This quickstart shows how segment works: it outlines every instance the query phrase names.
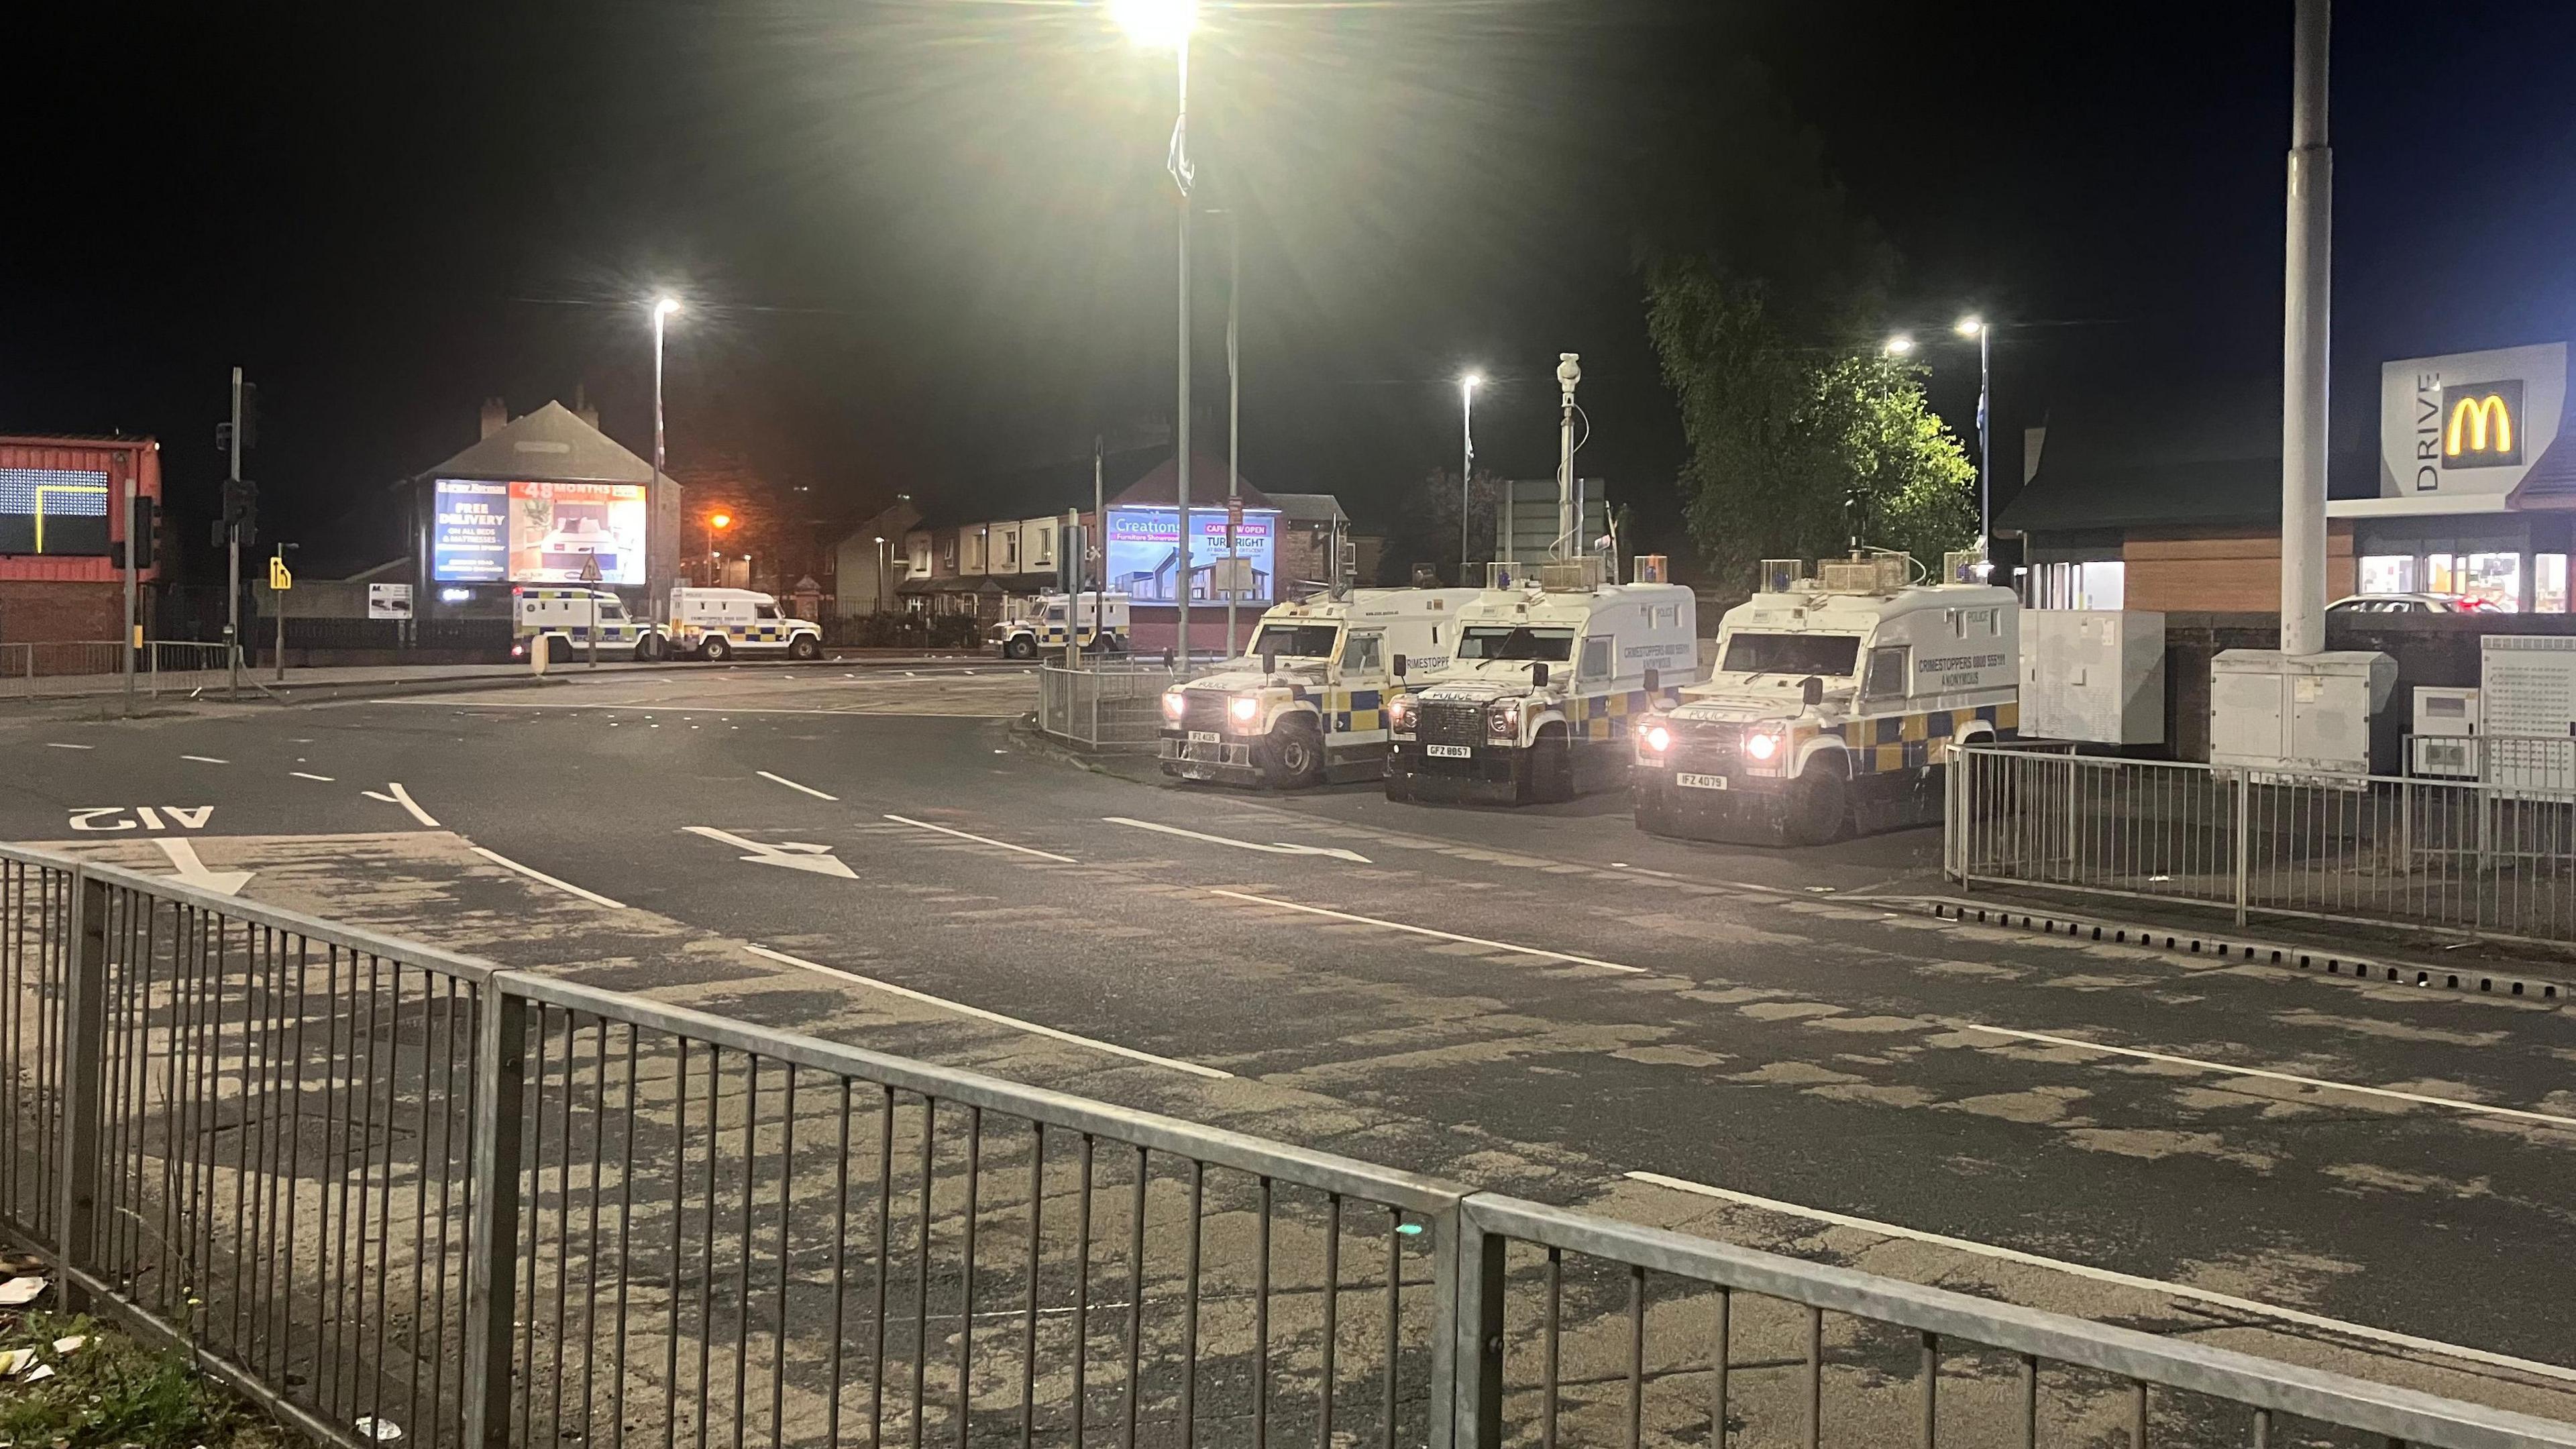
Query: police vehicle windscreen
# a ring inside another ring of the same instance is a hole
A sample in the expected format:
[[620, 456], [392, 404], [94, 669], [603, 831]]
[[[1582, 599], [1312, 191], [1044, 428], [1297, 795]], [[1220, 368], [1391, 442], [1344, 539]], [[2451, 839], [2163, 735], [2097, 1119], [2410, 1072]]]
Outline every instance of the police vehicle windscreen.
[[1330, 624], [1267, 624], [1257, 632], [1249, 654], [1253, 656], [1272, 655], [1290, 658], [1326, 658], [1334, 651], [1339, 630]]
[[1478, 626], [1465, 629], [1459, 640], [1455, 656], [1461, 659], [1564, 662], [1570, 658], [1575, 635], [1571, 629], [1544, 629], [1525, 626]]
[[1813, 634], [1738, 632], [1730, 638], [1720, 671], [1731, 673], [1782, 673], [1849, 678], [1854, 672], [1860, 640], [1856, 637]]

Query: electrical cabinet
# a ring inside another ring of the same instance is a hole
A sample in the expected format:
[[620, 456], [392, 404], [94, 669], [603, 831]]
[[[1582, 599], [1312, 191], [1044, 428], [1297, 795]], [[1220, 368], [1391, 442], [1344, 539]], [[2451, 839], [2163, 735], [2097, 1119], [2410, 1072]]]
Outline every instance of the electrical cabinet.
[[2160, 611], [2024, 610], [2026, 652], [2022, 669], [2020, 732], [2027, 737], [2120, 745], [2161, 744], [2165, 736], [2165, 619]]

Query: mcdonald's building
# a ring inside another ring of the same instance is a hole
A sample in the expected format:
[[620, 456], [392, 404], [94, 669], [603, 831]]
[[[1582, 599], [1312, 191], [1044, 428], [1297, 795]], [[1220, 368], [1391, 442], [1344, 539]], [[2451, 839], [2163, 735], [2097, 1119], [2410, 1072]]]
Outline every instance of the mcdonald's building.
[[2475, 595], [2511, 612], [2569, 613], [2570, 519], [2576, 517], [2576, 436], [2568, 433], [2568, 348], [2564, 342], [2385, 363], [2381, 377], [2378, 496], [2330, 501], [2329, 518], [2352, 521], [2357, 592], [2433, 592]]

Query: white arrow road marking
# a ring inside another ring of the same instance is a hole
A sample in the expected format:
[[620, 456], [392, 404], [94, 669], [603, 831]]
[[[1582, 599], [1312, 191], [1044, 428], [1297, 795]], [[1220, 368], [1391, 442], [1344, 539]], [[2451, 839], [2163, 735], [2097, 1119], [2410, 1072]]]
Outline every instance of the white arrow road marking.
[[1348, 849], [1305, 845], [1281, 842], [1267, 844], [1204, 833], [1175, 826], [1126, 817], [1102, 817], [1106, 822], [1266, 853], [1330, 857], [1365, 864], [1372, 863], [1368, 858]]
[[201, 861], [191, 843], [183, 839], [163, 838], [154, 842], [169, 859], [181, 883], [225, 895], [237, 895], [255, 873], [251, 871], [211, 871]]
[[757, 945], [746, 944], [745, 950], [763, 958], [938, 1007], [943, 1010], [1130, 1059], [1211, 1079], [1232, 1079], [1233, 1073], [1180, 1059], [1164, 1057], [952, 1001], [837, 968], [823, 965]]
[[830, 853], [831, 847], [817, 844], [790, 842], [772, 845], [752, 841], [712, 827], [690, 826], [683, 830], [750, 852], [740, 858], [744, 861], [776, 866], [847, 879], [857, 879], [856, 873]]
[[2099, 1282], [2140, 1289], [2380, 1343], [2542, 1376], [2561, 1382], [2576, 1382], [2576, 1369], [2411, 1335], [2172, 1282], [2152, 1279], [1890, 1223], [1792, 1203], [1653, 1172], [1630, 1171], [1627, 1179], [1805, 1220], [1948, 1248], [1970, 1254], [2052, 1270]]
[[389, 783], [390, 793], [368, 790], [361, 792], [364, 797], [387, 803], [399, 804], [424, 826], [431, 828], [440, 828], [440, 822], [428, 814], [410, 795], [401, 783]]
[[823, 800], [837, 802], [838, 797], [807, 786], [766, 770], [756, 770], [756, 774], [773, 782]]
[[502, 867], [555, 887], [573, 895], [604, 907], [623, 910], [627, 908], [624, 903], [585, 889], [510, 859], [479, 845], [470, 847], [473, 852]]
[[1242, 901], [1460, 943], [1481, 946], [1627, 974], [1648, 974], [1645, 968], [1555, 950], [1460, 934], [1423, 926], [1299, 903], [1268, 895], [1201, 886], [1206, 893]]

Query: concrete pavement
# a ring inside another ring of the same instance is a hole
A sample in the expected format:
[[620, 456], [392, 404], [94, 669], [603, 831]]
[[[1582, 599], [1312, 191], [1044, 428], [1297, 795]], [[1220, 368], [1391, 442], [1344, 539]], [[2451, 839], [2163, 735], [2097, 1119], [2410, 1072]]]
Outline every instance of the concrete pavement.
[[1938, 843], [1924, 831], [1803, 853], [1678, 845], [1637, 835], [1615, 799], [1507, 813], [1392, 806], [1365, 789], [1289, 798], [1166, 788], [1080, 767], [1012, 733], [1029, 691], [1018, 671], [856, 671], [823, 665], [628, 675], [546, 690], [119, 723], [0, 725], [30, 769], [0, 791], [0, 833], [167, 871], [166, 839], [186, 839], [208, 870], [253, 870], [247, 894], [618, 987], [1563, 1201], [2095, 1316], [2111, 1316], [2540, 1412], [2567, 1414], [2563, 1301], [2576, 1035], [2560, 1005], [2428, 993], [1936, 921], [1883, 899], [1918, 882]]

